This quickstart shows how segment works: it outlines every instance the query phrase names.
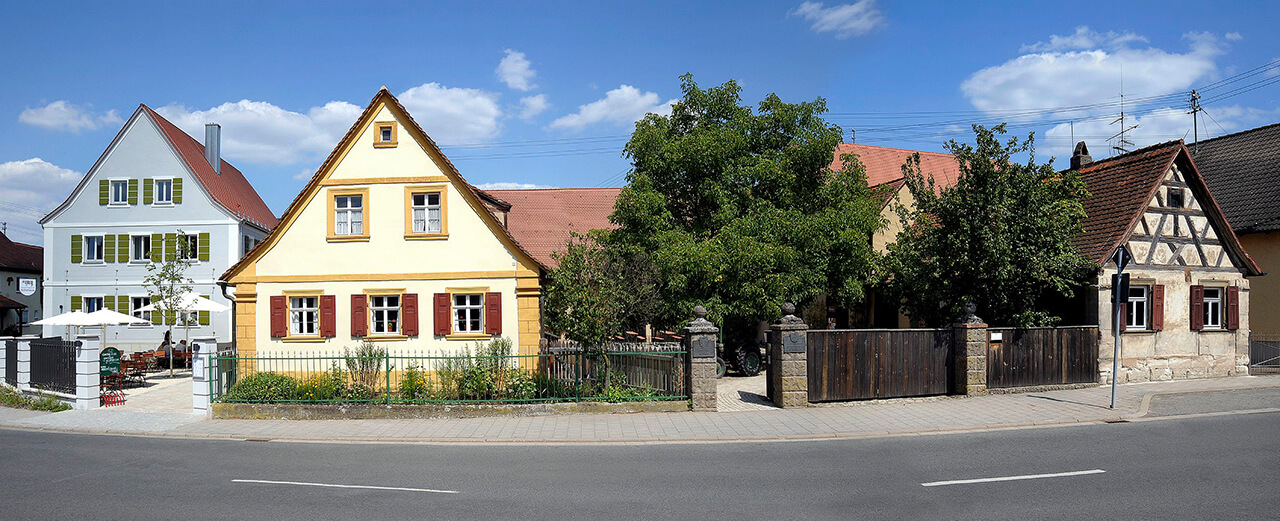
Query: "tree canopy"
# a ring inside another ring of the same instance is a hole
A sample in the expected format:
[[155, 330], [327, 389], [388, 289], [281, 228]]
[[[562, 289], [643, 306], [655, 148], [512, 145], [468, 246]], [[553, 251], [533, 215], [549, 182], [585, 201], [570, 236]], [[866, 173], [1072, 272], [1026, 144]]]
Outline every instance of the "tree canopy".
[[[1085, 186], [1076, 171], [1056, 172], [1049, 163], [1035, 164], [1033, 135], [1021, 142], [1015, 137], [1002, 144], [1003, 124], [989, 129], [975, 125], [976, 145], [950, 141], [946, 146], [959, 162], [960, 175], [957, 184], [940, 190], [921, 172], [917, 155], [904, 166], [905, 181], [915, 202], [914, 207], [896, 206], [904, 230], [890, 247], [886, 258], [887, 284], [891, 294], [902, 300], [906, 314], [931, 326], [945, 326], [960, 317], [966, 301], [977, 305], [977, 315], [994, 325], [1028, 326], [1054, 325], [1059, 320], [1050, 311], [1052, 301], [1070, 299], [1079, 285], [1098, 268], [1074, 249], [1072, 239], [1083, 230]], [[1030, 156], [1025, 164], [1013, 162], [1012, 157], [1023, 152]]]

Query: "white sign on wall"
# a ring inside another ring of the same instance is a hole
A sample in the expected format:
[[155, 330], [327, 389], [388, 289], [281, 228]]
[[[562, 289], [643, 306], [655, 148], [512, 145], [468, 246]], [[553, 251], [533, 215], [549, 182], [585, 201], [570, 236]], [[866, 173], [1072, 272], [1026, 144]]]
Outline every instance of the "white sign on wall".
[[35, 293], [37, 280], [33, 278], [19, 278], [19, 292], [25, 296], [30, 296]]

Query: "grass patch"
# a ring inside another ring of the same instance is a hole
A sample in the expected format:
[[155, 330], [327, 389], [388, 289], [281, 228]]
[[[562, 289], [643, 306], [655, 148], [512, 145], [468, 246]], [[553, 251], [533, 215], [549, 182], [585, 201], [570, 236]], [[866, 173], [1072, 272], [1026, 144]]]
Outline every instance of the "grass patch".
[[17, 408], [55, 412], [70, 410], [71, 406], [62, 401], [50, 396], [42, 396], [38, 398], [26, 397], [16, 390], [4, 385], [0, 385], [0, 405]]

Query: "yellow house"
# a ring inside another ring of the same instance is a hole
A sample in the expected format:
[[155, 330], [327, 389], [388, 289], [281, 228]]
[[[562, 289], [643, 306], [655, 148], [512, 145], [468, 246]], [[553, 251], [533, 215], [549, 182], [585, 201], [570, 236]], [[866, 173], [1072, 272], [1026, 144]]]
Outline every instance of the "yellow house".
[[259, 351], [304, 353], [321, 349], [341, 349], [367, 340], [382, 344], [392, 352], [458, 350], [474, 341], [508, 336], [519, 354], [537, 353], [540, 332], [539, 304], [541, 264], [521, 248], [486, 204], [485, 195], [472, 187], [385, 86], [377, 94], [281, 217], [280, 224], [255, 248], [221, 277], [234, 288], [236, 345], [241, 356], [255, 356]]

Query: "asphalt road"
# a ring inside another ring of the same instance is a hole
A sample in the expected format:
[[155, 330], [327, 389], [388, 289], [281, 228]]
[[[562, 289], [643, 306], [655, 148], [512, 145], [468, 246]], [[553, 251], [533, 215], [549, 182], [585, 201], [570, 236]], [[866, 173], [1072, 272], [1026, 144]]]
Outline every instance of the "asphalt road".
[[[0, 430], [0, 519], [939, 519], [1275, 519], [1278, 515], [1272, 500], [1280, 489], [1280, 454], [1274, 442], [1280, 429], [1280, 412], [1059, 428], [822, 442], [621, 446], [448, 446], [211, 441], [64, 434]], [[925, 482], [1095, 470], [1077, 476], [925, 487]], [[343, 488], [233, 480], [250, 480], [425, 489], [443, 491]]]

